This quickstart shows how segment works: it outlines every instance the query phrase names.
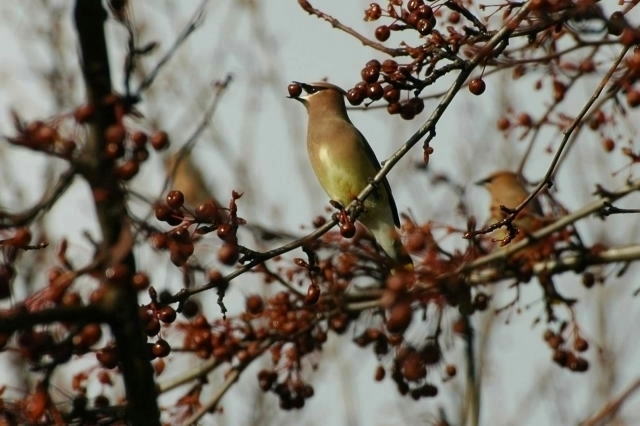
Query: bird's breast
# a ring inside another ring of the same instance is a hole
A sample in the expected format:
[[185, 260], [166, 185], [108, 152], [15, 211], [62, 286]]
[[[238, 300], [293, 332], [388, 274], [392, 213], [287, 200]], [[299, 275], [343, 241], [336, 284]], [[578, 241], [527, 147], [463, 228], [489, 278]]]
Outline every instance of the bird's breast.
[[[329, 197], [346, 205], [357, 196], [362, 189], [367, 185], [369, 179], [375, 175], [376, 169], [361, 148], [358, 133], [350, 126], [327, 126], [324, 132], [316, 132], [308, 134], [308, 150], [311, 163], [319, 182]], [[339, 127], [342, 131], [334, 131]]]

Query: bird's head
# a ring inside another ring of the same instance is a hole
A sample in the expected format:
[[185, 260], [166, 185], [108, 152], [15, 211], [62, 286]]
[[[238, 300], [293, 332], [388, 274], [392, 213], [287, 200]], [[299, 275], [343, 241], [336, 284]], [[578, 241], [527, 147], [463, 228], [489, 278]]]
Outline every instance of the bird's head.
[[308, 107], [313, 103], [325, 103], [333, 101], [344, 104], [344, 96], [346, 93], [343, 89], [333, 84], [326, 82], [305, 83], [294, 81], [288, 86], [289, 98], [297, 100]]
[[523, 178], [517, 173], [506, 170], [501, 170], [493, 173], [486, 178], [475, 183], [482, 186], [489, 192], [493, 204], [503, 205], [507, 207], [512, 208], [516, 206], [527, 197], [528, 193]]
[[520, 183], [521, 179], [517, 173], [507, 170], [500, 170], [491, 174], [485, 178], [479, 180], [474, 183], [477, 185], [482, 186], [490, 190], [491, 187], [496, 185], [509, 184], [517, 182]]

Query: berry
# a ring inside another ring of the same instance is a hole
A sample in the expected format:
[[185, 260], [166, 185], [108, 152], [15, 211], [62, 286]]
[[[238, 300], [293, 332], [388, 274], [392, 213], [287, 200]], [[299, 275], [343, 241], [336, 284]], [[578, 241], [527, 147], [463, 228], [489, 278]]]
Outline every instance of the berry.
[[152, 135], [150, 140], [151, 144], [155, 150], [161, 150], [166, 148], [169, 144], [169, 140], [168, 135], [166, 132], [162, 131], [158, 131]]
[[363, 90], [359, 88], [351, 88], [347, 93], [347, 99], [349, 103], [355, 106], [361, 104], [365, 97], [365, 95], [364, 90]]
[[387, 41], [390, 36], [390, 30], [388, 26], [384, 25], [377, 27], [375, 31], [375, 38], [382, 42]]
[[182, 192], [181, 191], [173, 190], [168, 193], [166, 197], [166, 201], [168, 206], [172, 209], [177, 210], [181, 208], [183, 206], [184, 202], [184, 196]]
[[340, 231], [341, 235], [345, 238], [351, 238], [355, 235], [356, 231], [356, 228], [353, 222], [352, 222], [346, 221], [348, 222], [341, 223], [340, 226]]
[[483, 80], [479, 78], [474, 78], [476, 79], [472, 79], [469, 83], [469, 89], [471, 93], [475, 95], [479, 95], [483, 93], [485, 90], [486, 86]]
[[289, 96], [293, 98], [297, 98], [302, 92], [302, 88], [299, 84], [295, 83], [291, 83], [293, 84], [289, 84], [287, 89], [288, 89]]

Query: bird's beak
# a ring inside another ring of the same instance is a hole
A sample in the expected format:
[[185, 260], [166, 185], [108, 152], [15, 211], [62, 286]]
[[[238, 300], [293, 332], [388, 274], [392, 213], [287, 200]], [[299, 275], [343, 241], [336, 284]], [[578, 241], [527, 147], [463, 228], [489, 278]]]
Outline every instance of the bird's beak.
[[286, 98], [293, 99], [305, 105], [308, 103], [307, 98], [307, 96], [300, 96], [296, 97], [290, 96], [286, 96]]
[[485, 178], [484, 178], [475, 182], [475, 185], [482, 186], [483, 186], [490, 182], [491, 178], [489, 177]]

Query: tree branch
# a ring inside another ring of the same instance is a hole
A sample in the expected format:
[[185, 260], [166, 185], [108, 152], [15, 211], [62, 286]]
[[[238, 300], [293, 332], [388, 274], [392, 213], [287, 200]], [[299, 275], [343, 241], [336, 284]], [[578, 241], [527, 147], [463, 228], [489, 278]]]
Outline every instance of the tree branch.
[[54, 187], [46, 194], [42, 198], [36, 205], [22, 212], [13, 214], [0, 212], [0, 228], [16, 227], [28, 225], [40, 215], [48, 211], [65, 192], [72, 183], [76, 173], [74, 169], [69, 169], [62, 174]]
[[629, 385], [618, 397], [607, 403], [597, 412], [588, 419], [581, 423], [580, 426], [596, 426], [603, 425], [615, 415], [620, 409], [623, 403], [640, 388], [640, 379], [637, 379]]
[[[79, 158], [78, 171], [88, 182], [94, 194], [107, 194], [100, 197], [93, 197], [102, 235], [101, 250], [105, 253], [111, 253], [111, 248], [116, 246], [123, 231], [127, 232], [129, 225], [127, 220], [125, 194], [113, 172], [113, 162], [103, 155], [105, 144], [105, 130], [116, 121], [113, 105], [105, 101], [112, 92], [110, 70], [104, 28], [107, 14], [101, 1], [75, 0], [74, 18], [80, 45], [81, 65], [89, 102], [96, 107], [95, 118], [90, 122], [88, 139]], [[159, 425], [159, 409], [157, 403], [152, 367], [149, 361], [146, 340], [138, 313], [137, 293], [130, 285], [112, 285], [108, 287], [109, 305], [104, 307], [112, 317], [111, 327], [119, 354], [126, 393], [128, 421], [135, 425]], [[124, 262], [131, 273], [135, 270], [135, 261], [131, 249], [125, 256]], [[119, 263], [123, 259], [113, 259]]]

